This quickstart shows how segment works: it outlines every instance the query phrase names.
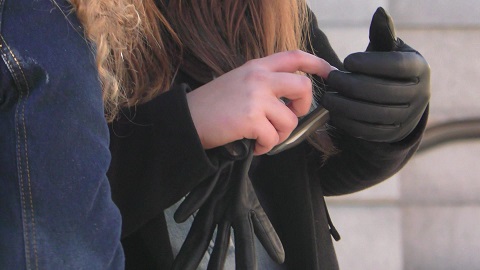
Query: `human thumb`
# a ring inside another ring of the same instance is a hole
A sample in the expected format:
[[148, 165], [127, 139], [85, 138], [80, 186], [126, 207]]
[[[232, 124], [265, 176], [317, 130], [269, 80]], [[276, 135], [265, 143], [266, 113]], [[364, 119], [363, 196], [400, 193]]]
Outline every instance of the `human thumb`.
[[398, 45], [393, 22], [392, 18], [388, 14], [381, 6], [375, 12], [372, 19], [369, 31], [369, 36], [370, 42], [368, 46], [366, 51], [392, 51], [396, 50]]

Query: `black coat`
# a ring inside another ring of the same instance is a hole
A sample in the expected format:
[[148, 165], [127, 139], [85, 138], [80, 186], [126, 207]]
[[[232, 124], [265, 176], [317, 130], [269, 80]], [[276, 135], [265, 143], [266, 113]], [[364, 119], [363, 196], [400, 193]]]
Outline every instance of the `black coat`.
[[[163, 211], [183, 197], [202, 180], [216, 171], [217, 165], [209, 159], [199, 140], [187, 106], [186, 93], [195, 82], [184, 76], [170, 90], [147, 103], [123, 112], [130, 119], [122, 118], [110, 125], [112, 162], [108, 175], [111, 183], [113, 197], [123, 216], [123, 243], [125, 251], [127, 269], [168, 269], [173, 260], [165, 219]], [[332, 139], [341, 152], [331, 158], [322, 166], [322, 154], [305, 142], [296, 147], [277, 155], [256, 157], [255, 166], [249, 173], [260, 198], [284, 246], [286, 253], [286, 263], [289, 269], [337, 269], [338, 265], [329, 231], [325, 202], [323, 196], [345, 194], [361, 190], [376, 184], [395, 174], [409, 159], [417, 148], [425, 127], [427, 112], [417, 127], [407, 138], [397, 143], [374, 143], [361, 140], [339, 133]], [[312, 25], [312, 36], [315, 54], [341, 69], [342, 65], [325, 36], [319, 29], [314, 18]]]

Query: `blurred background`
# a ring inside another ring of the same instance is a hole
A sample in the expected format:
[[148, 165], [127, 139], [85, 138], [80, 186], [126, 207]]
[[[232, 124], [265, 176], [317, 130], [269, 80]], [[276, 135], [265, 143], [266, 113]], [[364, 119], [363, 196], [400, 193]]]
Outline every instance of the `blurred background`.
[[[477, 139], [463, 140], [442, 144], [417, 153], [404, 169], [387, 181], [367, 190], [347, 196], [328, 198], [327, 203], [334, 223], [343, 239], [335, 244], [341, 269], [390, 269], [480, 269], [480, 139], [477, 135]], [[368, 29], [372, 15], [378, 6], [383, 7], [393, 16], [398, 36], [425, 56], [431, 67], [432, 79], [429, 127], [444, 123], [480, 117], [480, 18], [480, 1], [476, 0], [399, 0], [308, 0], [318, 19], [320, 27], [327, 35], [341, 59], [353, 52], [364, 51], [368, 43]]]

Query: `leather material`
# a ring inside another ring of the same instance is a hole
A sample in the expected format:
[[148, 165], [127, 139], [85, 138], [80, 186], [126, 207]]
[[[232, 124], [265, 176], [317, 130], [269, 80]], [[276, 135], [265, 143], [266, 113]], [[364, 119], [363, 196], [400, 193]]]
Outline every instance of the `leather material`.
[[208, 265], [208, 269], [223, 269], [227, 253], [232, 227], [234, 232], [235, 242], [235, 255], [236, 269], [257, 269], [255, 246], [255, 235], [272, 259], [278, 263], [283, 263], [285, 259], [285, 253], [281, 242], [267, 215], [260, 204], [248, 174], [253, 157], [253, 151], [254, 143], [250, 140], [243, 140], [236, 143], [243, 145], [244, 151], [225, 159], [218, 172], [200, 185], [191, 192], [177, 210], [174, 217], [177, 222], [182, 222], [198, 209], [196, 216], [186, 239], [174, 261], [173, 269], [196, 269], [206, 251], [216, 228], [217, 232], [213, 252]]
[[322, 105], [330, 111], [330, 124], [354, 137], [375, 142], [396, 142], [402, 140], [410, 134], [419, 122], [428, 104], [430, 95], [430, 68], [425, 59], [415, 50], [396, 37], [392, 19], [383, 8], [378, 8], [373, 17], [370, 28], [370, 42], [365, 52], [360, 52], [349, 55], [344, 62], [345, 71], [332, 71], [327, 80], [327, 89], [322, 98]]

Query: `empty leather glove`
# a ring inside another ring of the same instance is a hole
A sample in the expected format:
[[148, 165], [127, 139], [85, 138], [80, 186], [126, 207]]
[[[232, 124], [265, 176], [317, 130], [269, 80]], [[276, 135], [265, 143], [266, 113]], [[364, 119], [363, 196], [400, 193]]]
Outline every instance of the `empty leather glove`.
[[[188, 205], [182, 203], [175, 213], [174, 217], [176, 222], [183, 222], [196, 210], [191, 207], [198, 207], [199, 209], [195, 217], [188, 234], [181, 248], [174, 261], [172, 270], [183, 270], [196, 269], [204, 256], [217, 225], [222, 221], [222, 217], [225, 211], [226, 205], [221, 202], [226, 193], [229, 186], [228, 178], [219, 180], [219, 175], [226, 173], [223, 170], [218, 172], [213, 178], [205, 180], [204, 181], [212, 182], [207, 185], [213, 187], [211, 191], [202, 187], [192, 190], [185, 200]], [[229, 162], [223, 169], [230, 170], [233, 163]], [[204, 201], [205, 195], [201, 192], [209, 192]], [[189, 199], [195, 197], [200, 200]]]
[[[231, 228], [233, 228], [235, 243], [235, 255], [236, 269], [242, 270], [251, 269], [257, 269], [255, 246], [255, 236], [257, 236], [260, 242], [273, 260], [279, 263], [283, 263], [285, 256], [284, 250], [280, 240], [258, 200], [248, 174], [253, 157], [253, 144], [251, 140], [242, 140], [243, 147], [246, 151], [242, 154], [235, 156], [227, 162], [219, 178], [213, 177], [212, 181], [216, 183], [213, 189], [205, 188], [208, 184], [198, 189], [194, 189], [187, 197], [188, 202], [185, 206], [181, 205], [175, 214], [176, 222], [180, 221], [199, 208], [186, 239], [175, 260], [173, 269], [196, 269], [207, 249], [216, 227], [217, 233], [213, 250], [207, 269], [223, 269], [229, 244]], [[204, 192], [212, 189], [206, 201], [202, 203], [205, 194], [198, 195], [197, 192]]]
[[373, 17], [370, 27], [370, 42], [366, 51], [352, 54], [347, 57], [344, 62], [345, 71], [332, 71], [327, 79], [327, 89], [321, 100], [322, 105], [330, 112], [330, 124], [354, 137], [376, 142], [396, 142], [402, 140], [411, 133], [418, 123], [428, 105], [430, 94], [430, 68], [425, 59], [415, 50], [396, 37], [392, 19], [383, 8], [378, 8]]

